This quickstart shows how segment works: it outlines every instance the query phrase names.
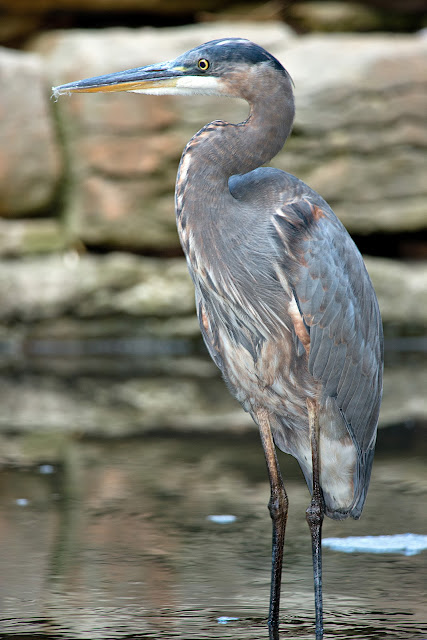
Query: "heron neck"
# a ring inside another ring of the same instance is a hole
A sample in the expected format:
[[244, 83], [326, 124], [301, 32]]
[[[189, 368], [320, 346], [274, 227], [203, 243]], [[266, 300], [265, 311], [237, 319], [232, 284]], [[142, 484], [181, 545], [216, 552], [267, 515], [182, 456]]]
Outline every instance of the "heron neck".
[[[186, 255], [194, 253], [194, 247], [205, 246], [205, 260], [213, 247], [218, 246], [223, 233], [230, 234], [231, 217], [237, 216], [235, 223], [236, 229], [245, 222], [239, 218], [239, 206], [231, 194], [228, 185], [229, 178], [234, 175], [243, 175], [270, 161], [282, 148], [292, 128], [294, 113], [294, 103], [290, 80], [281, 84], [277, 81], [270, 84], [270, 91], [259, 100], [247, 98], [250, 105], [250, 114], [246, 121], [237, 125], [216, 120], [202, 128], [189, 142], [183, 153], [178, 171], [176, 187], [176, 211], [178, 231], [183, 248]], [[258, 95], [255, 85], [252, 94]], [[192, 256], [193, 263], [196, 256]]]
[[[257, 168], [270, 161], [282, 148], [291, 130], [294, 116], [294, 103], [290, 80], [278, 82], [276, 77], [276, 82], [270, 86], [270, 92], [260, 94], [261, 99], [247, 97], [250, 107], [250, 112], [247, 120], [239, 124], [232, 124], [221, 121], [214, 121], [202, 128], [190, 141], [183, 152], [178, 173], [176, 189], [178, 215], [181, 201], [189, 196], [194, 206], [196, 200], [205, 211], [211, 198], [218, 205], [219, 194], [228, 192], [228, 180], [233, 175], [244, 174]], [[252, 92], [257, 97], [256, 86]]]
[[250, 114], [245, 122], [238, 124], [232, 124], [220, 121], [215, 121], [205, 126], [195, 135], [186, 151], [194, 155], [193, 167], [203, 167], [203, 174], [207, 176], [213, 174], [217, 182], [222, 179], [227, 181], [233, 175], [246, 173], [268, 162], [281, 150], [292, 128], [294, 113], [294, 105], [293, 100], [286, 100], [286, 96], [279, 95], [276, 100], [264, 99], [250, 104]]

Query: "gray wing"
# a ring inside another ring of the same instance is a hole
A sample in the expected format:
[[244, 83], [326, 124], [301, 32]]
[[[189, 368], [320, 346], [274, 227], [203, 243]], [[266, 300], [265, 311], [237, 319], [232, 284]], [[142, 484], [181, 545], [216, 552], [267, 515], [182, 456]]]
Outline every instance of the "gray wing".
[[[221, 353], [221, 349], [218, 328], [212, 323], [210, 318], [206, 311], [203, 297], [199, 289], [200, 284], [196, 283], [195, 290], [195, 294], [196, 310], [202, 336], [210, 356], [218, 368], [224, 373], [224, 365]], [[205, 301], [208, 295], [207, 292], [205, 292]]]
[[376, 295], [360, 254], [346, 230], [326, 203], [312, 191], [308, 199], [299, 199], [284, 206], [273, 216], [278, 252], [281, 260], [279, 268], [284, 270], [291, 284], [296, 301], [310, 337], [309, 371], [322, 385], [325, 395], [335, 398], [359, 453], [363, 454], [374, 446], [382, 391], [383, 347], [382, 326]]

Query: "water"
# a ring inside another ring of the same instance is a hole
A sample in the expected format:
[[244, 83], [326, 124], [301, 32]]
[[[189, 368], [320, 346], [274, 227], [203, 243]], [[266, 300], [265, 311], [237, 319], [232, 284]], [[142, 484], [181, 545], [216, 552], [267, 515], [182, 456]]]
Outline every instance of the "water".
[[[221, 639], [258, 640], [267, 638], [266, 619], [269, 593], [271, 525], [266, 505], [269, 496], [264, 459], [257, 436], [173, 436], [101, 440], [72, 436], [64, 447], [60, 466], [49, 460], [24, 468], [3, 467], [0, 473], [0, 638], [160, 639]], [[324, 549], [325, 638], [377, 640], [427, 640], [427, 551], [410, 557], [399, 554], [342, 553]], [[340, 522], [325, 519], [324, 537], [427, 532], [427, 453], [425, 434], [400, 430], [397, 439], [382, 432], [367, 503], [361, 520]], [[304, 514], [309, 495], [295, 461], [283, 454], [280, 458], [290, 500], [283, 580], [281, 639], [312, 639], [314, 628], [310, 540]], [[235, 516], [224, 520], [208, 519], [213, 515]]]

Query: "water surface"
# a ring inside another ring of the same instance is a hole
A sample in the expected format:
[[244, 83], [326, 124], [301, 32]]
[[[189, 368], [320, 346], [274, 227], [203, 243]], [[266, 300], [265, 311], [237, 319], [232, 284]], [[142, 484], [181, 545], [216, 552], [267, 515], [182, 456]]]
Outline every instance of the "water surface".
[[[80, 638], [89, 639], [138, 638], [227, 639], [256, 640], [268, 638], [265, 623], [269, 596], [271, 527], [267, 507], [269, 494], [264, 460], [257, 436], [174, 436], [103, 440], [73, 437], [65, 447], [61, 465], [23, 468], [4, 467], [0, 473], [0, 553], [1, 595], [0, 638]], [[325, 638], [377, 640], [427, 640], [427, 551], [417, 555], [342, 553], [324, 549]], [[427, 531], [427, 477], [425, 433], [399, 429], [396, 438], [380, 433], [380, 443], [365, 511], [361, 520], [340, 522], [325, 519], [324, 536], [372, 535]], [[282, 639], [313, 639], [313, 603], [310, 540], [304, 512], [310, 497], [295, 461], [284, 453], [280, 458], [290, 500], [283, 583], [281, 634]], [[210, 521], [209, 515], [233, 514], [236, 520], [223, 524]], [[239, 618], [226, 624], [217, 623], [220, 616]]]

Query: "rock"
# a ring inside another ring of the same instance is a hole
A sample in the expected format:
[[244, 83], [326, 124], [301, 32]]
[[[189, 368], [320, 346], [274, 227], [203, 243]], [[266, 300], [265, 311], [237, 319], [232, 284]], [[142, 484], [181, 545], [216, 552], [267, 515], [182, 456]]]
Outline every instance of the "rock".
[[[50, 434], [73, 430], [94, 435], [122, 436], [161, 428], [187, 430], [254, 429], [254, 425], [229, 394], [216, 368], [200, 347], [201, 339], [195, 315], [193, 287], [183, 258], [155, 259], [118, 253], [102, 256], [80, 255], [70, 252], [61, 255], [0, 261], [1, 364], [4, 371], [0, 386], [0, 429], [12, 433], [42, 429]], [[369, 257], [366, 263], [376, 288], [387, 332], [424, 330], [427, 313], [427, 264], [398, 264], [399, 262]], [[382, 425], [408, 419], [426, 419], [427, 409], [424, 394], [426, 375], [425, 362], [410, 363], [404, 368], [394, 366], [386, 375]], [[20, 373], [18, 381], [10, 376], [11, 369]]]
[[427, 400], [425, 392], [427, 381], [427, 369], [425, 356], [420, 358], [413, 358], [407, 357], [388, 364], [386, 359], [386, 366], [384, 376], [384, 389], [380, 420], [382, 425], [389, 425], [403, 423], [410, 421], [427, 421]]
[[42, 61], [40, 57], [32, 53], [21, 53], [0, 48], [0, 142], [0, 216], [9, 217], [16, 217], [43, 212], [53, 201], [62, 171], [61, 158], [58, 147], [54, 123], [51, 111]]
[[4, 321], [34, 322], [68, 315], [81, 318], [107, 317], [119, 313], [123, 314], [162, 317], [187, 315], [194, 311], [194, 295], [193, 288], [184, 259], [159, 260], [123, 254], [111, 254], [104, 256], [79, 255], [75, 251], [61, 255], [23, 259], [19, 261], [3, 261], [0, 276], [0, 297], [2, 301], [0, 316]]
[[[355, 233], [402, 232], [426, 228], [425, 181], [427, 166], [425, 122], [427, 110], [427, 40], [419, 36], [355, 35], [319, 35], [296, 38], [280, 25], [239, 25], [239, 34], [247, 36], [265, 46], [281, 59], [294, 78], [297, 104], [295, 129], [283, 152], [273, 161], [275, 165], [300, 177], [327, 199], [350, 230]], [[174, 230], [173, 191], [177, 165], [184, 145], [194, 132], [209, 120], [221, 118], [237, 122], [245, 118], [248, 110], [238, 102], [201, 97], [197, 99], [116, 94], [62, 96], [56, 104], [68, 153], [70, 172], [66, 197], [66, 215], [71, 233], [86, 244], [160, 251], [179, 251], [178, 239]], [[44, 55], [53, 85], [81, 77], [145, 64], [161, 58], [166, 59], [211, 38], [236, 33], [236, 25], [217, 23], [159, 30], [108, 30], [101, 32], [52, 33], [38, 39], [32, 47]]]
[[424, 334], [427, 315], [427, 262], [399, 262], [393, 260], [369, 257], [365, 257], [365, 263], [375, 288], [378, 298], [384, 323], [390, 326], [394, 326], [407, 331], [416, 328]]
[[2, 12], [0, 26], [0, 42], [1, 46], [15, 47], [30, 37], [34, 35], [43, 28], [43, 21], [41, 16], [32, 14], [19, 15]]
[[427, 228], [427, 215], [425, 207], [425, 179], [427, 164], [425, 123], [427, 111], [427, 40], [417, 36], [391, 36], [381, 35], [353, 36], [317, 36], [300, 37], [281, 58], [295, 80], [297, 107], [294, 134], [276, 160], [278, 167], [291, 171], [319, 192], [331, 205], [349, 230], [356, 233], [402, 232]]
[[353, 31], [369, 31], [381, 29], [382, 23], [382, 17], [380, 13], [373, 9], [358, 3], [348, 2], [329, 1], [317, 2], [308, 1], [306, 2], [298, 2], [290, 4], [287, 10], [287, 18], [292, 25], [299, 30], [306, 31], [340, 32]]
[[425, 14], [426, 10], [425, 0], [364, 0], [364, 4], [369, 5], [389, 11], [393, 11], [399, 13], [403, 13]]
[[[119, 377], [105, 376], [105, 368], [101, 376], [77, 375], [72, 385], [67, 375], [38, 374], [29, 375], [28, 371], [15, 380], [10, 374], [0, 376], [0, 401], [2, 408], [0, 416], [0, 433], [17, 434], [36, 432], [60, 439], [63, 434], [70, 433], [100, 437], [122, 437], [165, 430], [182, 432], [238, 432], [257, 429], [250, 417], [231, 396], [214, 365], [205, 376], [188, 376], [172, 369], [169, 374], [157, 377], [133, 376], [124, 370]], [[427, 417], [427, 400], [425, 394], [427, 379], [426, 360], [385, 367], [384, 396], [380, 419], [380, 427], [413, 420], [425, 421]]]
[[66, 379], [60, 379], [49, 376], [35, 377], [26, 375], [19, 383], [9, 377], [1, 377], [0, 400], [3, 408], [0, 418], [0, 432], [19, 433], [39, 430], [49, 433], [78, 432], [85, 435], [100, 436], [122, 436], [165, 429], [182, 431], [207, 430], [219, 430], [224, 429], [238, 431], [253, 424], [251, 419], [230, 395], [219, 376], [206, 380], [166, 377], [100, 381], [96, 379], [79, 377], [77, 385], [71, 386]]
[[5, 220], [0, 220], [0, 256], [14, 257], [23, 255], [47, 253], [59, 251], [65, 249], [66, 245], [66, 235], [63, 229], [59, 223], [52, 219], [47, 219]]
[[251, 21], [253, 23], [279, 21], [283, 21], [284, 8], [282, 2], [274, 2], [260, 3], [253, 0], [248, 0], [248, 2], [241, 2], [228, 4], [222, 8], [215, 7], [213, 11], [199, 10], [196, 15], [196, 22], [240, 22], [238, 23]]
[[[31, 324], [66, 317], [95, 322], [96, 318], [135, 317], [141, 322], [146, 318], [170, 320], [169, 330], [163, 333], [164, 338], [170, 334], [172, 324], [181, 318], [189, 320], [194, 318], [194, 291], [184, 258], [158, 259], [119, 253], [97, 256], [69, 252], [62, 255], [26, 258], [18, 261], [4, 260], [0, 262], [0, 319], [4, 326], [12, 322], [27, 322]], [[405, 263], [380, 258], [366, 257], [366, 264], [377, 292], [385, 324], [398, 325], [403, 330], [424, 326], [427, 315], [427, 263]]]
[[[181, 153], [187, 141], [207, 120], [219, 117], [244, 119], [248, 110], [239, 105], [238, 111], [231, 101], [180, 99], [118, 94], [93, 96], [79, 95], [62, 97], [55, 105], [58, 111], [70, 166], [65, 202], [67, 219], [71, 233], [87, 245], [162, 251], [180, 251], [175, 225], [173, 194], [176, 173]], [[175, 29], [111, 30], [96, 32], [53, 33], [40, 38], [32, 46], [45, 55], [52, 84], [63, 83], [79, 77], [100, 74], [116, 69], [134, 67], [150, 63], [159, 58], [159, 50], [163, 59], [171, 58], [203, 41], [236, 33], [236, 25], [217, 23]], [[260, 42], [273, 51], [281, 49], [294, 37], [288, 28], [278, 24], [267, 26], [239, 23], [238, 33]]]

